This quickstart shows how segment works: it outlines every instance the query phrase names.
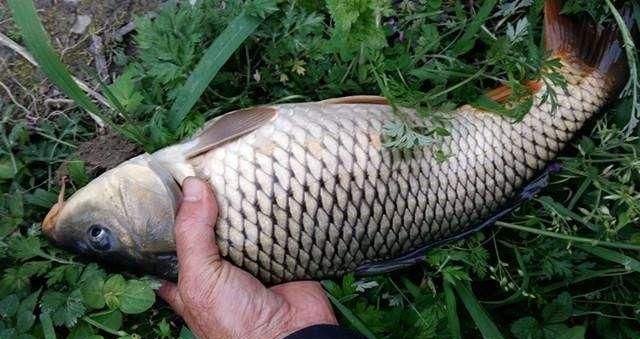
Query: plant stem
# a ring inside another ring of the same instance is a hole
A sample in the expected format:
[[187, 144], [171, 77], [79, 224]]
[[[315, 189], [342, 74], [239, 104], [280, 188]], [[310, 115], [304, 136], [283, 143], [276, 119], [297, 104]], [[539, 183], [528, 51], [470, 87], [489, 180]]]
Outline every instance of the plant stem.
[[496, 225], [499, 226], [513, 229], [541, 235], [559, 239], [590, 244], [594, 246], [601, 246], [614, 248], [640, 251], [640, 246], [626, 243], [604, 241], [596, 239], [573, 236], [545, 230], [528, 227], [504, 222], [498, 221], [497, 220]]
[[37, 134], [50, 140], [58, 142], [62, 144], [71, 148], [76, 149], [77, 147], [77, 146], [64, 141], [55, 137], [49, 135], [39, 131], [38, 130]]
[[71, 261], [70, 261], [53, 256], [43, 251], [39, 251], [38, 256], [42, 258], [62, 264], [74, 265], [78, 265], [78, 263]]
[[130, 335], [126, 332], [122, 330], [118, 331], [106, 326], [87, 316], [82, 316], [82, 320], [93, 326], [102, 330], [110, 334], [120, 337]]

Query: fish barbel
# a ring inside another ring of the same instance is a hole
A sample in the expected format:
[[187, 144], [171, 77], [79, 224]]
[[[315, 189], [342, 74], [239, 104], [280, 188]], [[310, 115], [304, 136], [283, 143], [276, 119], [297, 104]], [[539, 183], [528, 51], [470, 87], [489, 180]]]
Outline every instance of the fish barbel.
[[[385, 148], [381, 132], [384, 125], [397, 119], [393, 109], [380, 97], [358, 96], [316, 102], [265, 106], [231, 112], [209, 123], [192, 140], [134, 158], [105, 173], [53, 208], [43, 223], [44, 230], [55, 242], [79, 252], [109, 260], [129, 263], [151, 273], [175, 278], [177, 271], [173, 233], [174, 218], [180, 198], [179, 182], [190, 175], [208, 180], [214, 191], [219, 207], [219, 218], [215, 229], [216, 241], [223, 256], [267, 283], [338, 276], [350, 272], [379, 273], [407, 266], [422, 258], [426, 248], [469, 233], [486, 224], [521, 198], [520, 193], [567, 144], [581, 128], [616, 92], [625, 81], [627, 72], [622, 45], [615, 30], [595, 31], [578, 28], [559, 14], [559, 1], [547, 1], [545, 7], [545, 45], [562, 64], [561, 72], [567, 82], [566, 89], [549, 87], [542, 81], [532, 83], [534, 105], [526, 116], [518, 122], [467, 105], [455, 110], [449, 122], [449, 133], [439, 146], [448, 157], [440, 160], [432, 146], [403, 150]], [[542, 98], [549, 89], [556, 91], [557, 109]], [[495, 100], [509, 96], [509, 89], [505, 87], [488, 93]], [[404, 109], [410, 117], [415, 111]]]

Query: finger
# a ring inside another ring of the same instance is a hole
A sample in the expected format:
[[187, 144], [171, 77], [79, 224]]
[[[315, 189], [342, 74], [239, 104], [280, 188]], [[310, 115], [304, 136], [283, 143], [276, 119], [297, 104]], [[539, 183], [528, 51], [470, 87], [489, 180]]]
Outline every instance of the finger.
[[201, 269], [219, 261], [220, 257], [215, 241], [214, 225], [217, 219], [218, 210], [213, 193], [208, 184], [194, 177], [184, 179], [183, 186], [183, 199], [176, 218], [175, 232], [176, 248], [179, 263], [179, 276]]
[[158, 289], [157, 293], [166, 303], [170, 305], [173, 310], [178, 314], [181, 315], [183, 314], [184, 306], [181, 298], [179, 292], [177, 285], [171, 282], [164, 281], [160, 288]]

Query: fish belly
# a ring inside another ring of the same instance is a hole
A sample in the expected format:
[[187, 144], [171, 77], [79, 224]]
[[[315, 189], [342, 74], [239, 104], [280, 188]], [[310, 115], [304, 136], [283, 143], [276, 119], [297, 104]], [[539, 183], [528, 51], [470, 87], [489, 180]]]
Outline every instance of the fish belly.
[[[587, 74], [566, 64], [564, 70], [568, 83], [567, 92], [557, 88], [557, 110], [537, 94], [532, 111], [519, 122], [464, 106], [454, 113], [448, 127], [450, 134], [439, 144], [408, 150], [390, 149], [383, 145], [382, 127], [395, 119], [392, 109], [384, 105], [311, 103], [275, 106], [279, 114], [275, 120], [251, 133], [190, 160], [198, 175], [208, 179], [215, 191], [220, 212], [216, 230], [217, 242], [223, 255], [265, 282], [272, 283], [301, 279], [316, 279], [346, 274], [364, 264], [392, 259], [428, 244], [452, 237], [487, 219], [504, 205], [553, 158], [603, 103], [605, 95], [603, 77], [596, 73]], [[445, 159], [435, 156], [438, 149], [445, 153]]]

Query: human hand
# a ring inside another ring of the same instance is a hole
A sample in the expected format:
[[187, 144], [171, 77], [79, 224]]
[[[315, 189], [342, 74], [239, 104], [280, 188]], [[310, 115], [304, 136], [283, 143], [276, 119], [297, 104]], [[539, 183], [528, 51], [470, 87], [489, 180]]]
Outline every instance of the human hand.
[[178, 283], [164, 282], [158, 293], [185, 321], [198, 338], [282, 338], [303, 328], [319, 324], [338, 324], [335, 316], [319, 282], [305, 281], [293, 282], [267, 288], [253, 276], [221, 258], [219, 251], [214, 241], [214, 226], [217, 219], [218, 211], [214, 196], [207, 184], [198, 179], [191, 177], [183, 182], [183, 200], [176, 218], [175, 236], [179, 269]]

